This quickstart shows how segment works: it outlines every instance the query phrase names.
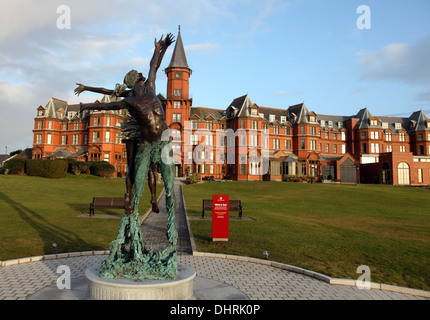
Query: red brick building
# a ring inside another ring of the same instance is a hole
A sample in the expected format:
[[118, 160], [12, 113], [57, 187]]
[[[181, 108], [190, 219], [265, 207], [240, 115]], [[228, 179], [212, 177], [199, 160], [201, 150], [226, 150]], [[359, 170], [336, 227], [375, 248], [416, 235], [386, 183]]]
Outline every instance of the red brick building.
[[[179, 32], [170, 64], [165, 70], [168, 79], [166, 97], [162, 97], [167, 123], [171, 130], [172, 144], [175, 157], [177, 177], [196, 172], [204, 177], [227, 178], [238, 180], [281, 180], [284, 175], [295, 176], [309, 176], [321, 181], [381, 183], [407, 185], [430, 185], [430, 121], [422, 111], [417, 111], [407, 118], [373, 116], [367, 108], [359, 110], [356, 115], [348, 116], [323, 115], [311, 110], [303, 103], [283, 109], [259, 106], [247, 95], [236, 98], [225, 108], [215, 109], [193, 107], [189, 92], [190, 79], [192, 72], [188, 64], [181, 36]], [[69, 106], [63, 101], [51, 99], [45, 107], [39, 107], [35, 123], [33, 157], [53, 157], [59, 152], [70, 152], [73, 156], [83, 160], [104, 160], [113, 163], [119, 172], [126, 172], [125, 146], [115, 138], [120, 132], [119, 124], [124, 118], [124, 112], [92, 112], [80, 120], [77, 106]]]

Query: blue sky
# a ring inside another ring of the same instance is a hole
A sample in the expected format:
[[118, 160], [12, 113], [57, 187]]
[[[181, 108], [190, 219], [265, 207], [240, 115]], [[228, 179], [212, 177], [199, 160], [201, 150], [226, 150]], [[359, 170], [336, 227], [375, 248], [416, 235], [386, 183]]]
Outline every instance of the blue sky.
[[[193, 73], [189, 83], [194, 106], [225, 109], [234, 98], [248, 94], [253, 102], [264, 107], [283, 108], [303, 102], [316, 113], [335, 115], [352, 115], [367, 106], [374, 115], [409, 116], [412, 112], [422, 109], [430, 116], [430, 2], [426, 0], [178, 0], [139, 1], [106, 0], [44, 0], [42, 7], [39, 2], [28, 0], [0, 0], [2, 5], [0, 16], [0, 106], [2, 113], [0, 120], [0, 154], [8, 147], [8, 152], [32, 146], [32, 130], [37, 107], [45, 104], [53, 97], [73, 103], [94, 101], [100, 96], [84, 93], [79, 98], [73, 95], [76, 81], [93, 86], [114, 87], [131, 68], [147, 73], [155, 37], [171, 32], [176, 36], [179, 24], [188, 60]], [[371, 30], [357, 29], [357, 7], [367, 5], [371, 11]], [[62, 15], [56, 12], [59, 5], [66, 5], [70, 8], [71, 28], [63, 30], [57, 29], [57, 21]], [[157, 91], [166, 94], [166, 78], [162, 70], [170, 63], [171, 49], [166, 55], [158, 74]]]

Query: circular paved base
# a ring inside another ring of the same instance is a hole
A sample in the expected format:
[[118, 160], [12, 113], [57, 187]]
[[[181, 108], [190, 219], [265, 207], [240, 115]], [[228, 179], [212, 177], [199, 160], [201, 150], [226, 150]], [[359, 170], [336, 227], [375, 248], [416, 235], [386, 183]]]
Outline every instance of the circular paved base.
[[149, 280], [111, 279], [100, 278], [99, 275], [100, 264], [91, 267], [85, 271], [85, 275], [88, 280], [88, 299], [97, 300], [186, 300], [192, 298], [193, 294], [193, 280], [196, 275], [195, 270], [186, 265], [178, 263], [177, 280]]

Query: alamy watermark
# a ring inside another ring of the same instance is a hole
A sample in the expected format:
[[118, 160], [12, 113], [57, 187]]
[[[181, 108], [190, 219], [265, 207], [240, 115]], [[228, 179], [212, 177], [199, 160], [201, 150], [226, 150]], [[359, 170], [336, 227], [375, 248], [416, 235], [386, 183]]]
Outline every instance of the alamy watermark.
[[61, 290], [65, 290], [63, 289], [70, 290], [71, 288], [71, 271], [69, 266], [65, 265], [59, 265], [57, 269], [56, 274], [61, 274], [58, 278], [56, 284], [58, 289]]
[[57, 19], [56, 24], [58, 29], [61, 30], [67, 29], [71, 29], [71, 10], [69, 6], [65, 5], [61, 5], [57, 7], [57, 14], [59, 14], [59, 16]]
[[357, 269], [357, 273], [363, 274], [357, 279], [356, 286], [360, 289], [370, 289], [371, 287], [371, 273], [370, 268], [366, 265], [360, 265]]
[[369, 6], [365, 5], [360, 5], [357, 9], [357, 14], [360, 14], [356, 22], [357, 28], [361, 30], [365, 30], [363, 29], [370, 30], [371, 28], [371, 10]]

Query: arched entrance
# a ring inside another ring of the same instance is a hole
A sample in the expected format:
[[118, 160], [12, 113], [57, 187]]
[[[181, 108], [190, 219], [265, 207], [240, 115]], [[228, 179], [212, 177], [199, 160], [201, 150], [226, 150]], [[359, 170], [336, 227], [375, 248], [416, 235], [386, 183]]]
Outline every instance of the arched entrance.
[[401, 185], [409, 185], [410, 183], [410, 171], [408, 163], [402, 162], [398, 164], [398, 184]]

